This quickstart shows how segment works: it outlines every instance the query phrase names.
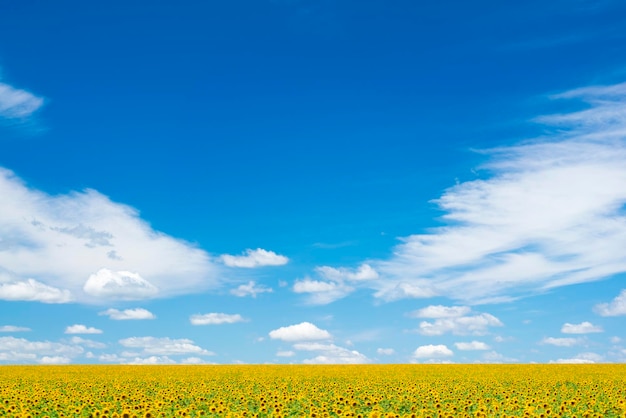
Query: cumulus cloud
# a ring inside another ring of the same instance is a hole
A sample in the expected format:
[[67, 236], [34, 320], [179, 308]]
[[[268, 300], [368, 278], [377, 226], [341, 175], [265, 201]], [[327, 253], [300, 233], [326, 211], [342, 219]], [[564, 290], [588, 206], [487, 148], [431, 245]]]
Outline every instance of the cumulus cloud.
[[547, 337], [542, 340], [542, 344], [547, 344], [556, 346], [565, 347], [570, 347], [578, 344], [582, 341], [581, 340], [576, 338], [561, 338]]
[[31, 331], [31, 329], [26, 327], [15, 326], [11, 325], [3, 325], [5, 326], [0, 326], [0, 332], [22, 332]]
[[605, 303], [599, 304], [594, 307], [594, 311], [598, 314], [602, 316], [615, 316], [626, 315], [626, 288], [620, 292], [620, 294], [614, 299], [609, 303]]
[[413, 356], [414, 359], [430, 359], [437, 358], [450, 357], [455, 354], [445, 345], [424, 345], [419, 347], [414, 351]]
[[0, 118], [11, 119], [23, 119], [30, 116], [44, 105], [44, 100], [40, 97], [36, 96], [28, 91], [15, 88], [5, 83], [0, 82]]
[[38, 363], [51, 365], [56, 364], [68, 364], [71, 362], [71, 358], [62, 356], [44, 356], [38, 361], [40, 362]]
[[68, 326], [65, 331], [65, 334], [101, 334], [103, 331], [99, 329], [93, 328], [95, 327], [88, 327], [84, 325], [80, 324], [76, 324], [74, 325]]
[[72, 299], [82, 303], [107, 303], [113, 299], [128, 299], [164, 297], [207, 290], [218, 285], [218, 267], [206, 252], [190, 244], [154, 230], [140, 217], [137, 210], [116, 202], [94, 190], [88, 190], [60, 195], [51, 195], [28, 186], [11, 171], [0, 168], [0, 195], [3, 201], [0, 210], [0, 298], [12, 300], [35, 300], [45, 302], [66, 302]]
[[482, 350], [488, 350], [491, 348], [486, 343], [477, 341], [472, 341], [470, 342], [459, 342], [455, 343], [456, 348], [459, 350], [465, 351]]
[[74, 358], [84, 353], [84, 349], [80, 346], [46, 341], [31, 341], [26, 339], [7, 336], [9, 337], [0, 337], [0, 361], [15, 363], [23, 363], [44, 362], [49, 360], [44, 360], [45, 357], [53, 358], [55, 357]]
[[378, 348], [377, 350], [377, 354], [382, 355], [391, 355], [395, 354], [395, 350], [392, 348]]
[[295, 352], [290, 350], [286, 350], [281, 351], [278, 351], [276, 354], [277, 357], [291, 357], [295, 356]]
[[368, 363], [370, 360], [363, 354], [355, 350], [351, 350], [329, 343], [307, 342], [293, 344], [295, 349], [301, 351], [311, 351], [320, 353], [316, 357], [304, 360], [303, 363], [308, 364], [361, 364]]
[[518, 297], [562, 286], [598, 280], [626, 271], [626, 254], [621, 249], [626, 248], [626, 133], [626, 89], [622, 86], [602, 86], [576, 90], [561, 96], [586, 102], [587, 106], [584, 110], [538, 118], [538, 122], [555, 127], [544, 137], [512, 146], [482, 151], [490, 159], [478, 173], [476, 179], [460, 183], [446, 190], [435, 202], [444, 213], [442, 220], [448, 224], [425, 233], [408, 236], [395, 248], [393, 258], [369, 263], [381, 274], [382, 280], [372, 281], [376, 297], [386, 300], [436, 295], [474, 304], [512, 300]]
[[594, 325], [588, 321], [584, 321], [583, 323], [577, 324], [566, 323], [562, 326], [561, 331], [562, 333], [571, 334], [577, 334], [596, 333], [603, 332], [602, 328]]
[[213, 355], [215, 354], [204, 349], [199, 346], [195, 345], [193, 341], [188, 339], [180, 339], [160, 338], [148, 336], [149, 337], [132, 337], [119, 340], [119, 343], [124, 347], [142, 350], [142, 354], [159, 356], [180, 355], [192, 354], [195, 355]]
[[242, 284], [235, 289], [231, 289], [230, 293], [236, 296], [241, 297], [252, 296], [250, 297], [256, 298], [257, 295], [261, 293], [272, 293], [273, 291], [272, 289], [264, 286], [258, 285], [253, 281], [251, 281], [246, 284]]
[[271, 339], [276, 339], [289, 342], [305, 341], [328, 340], [332, 338], [331, 334], [327, 331], [319, 328], [310, 322], [302, 322], [302, 323], [289, 326], [283, 327], [270, 331], [269, 335]]
[[46, 303], [66, 303], [72, 301], [71, 293], [67, 290], [63, 289], [59, 289], [45, 284], [31, 278], [21, 281], [15, 281], [0, 283], [0, 299], [10, 301], [32, 301]]
[[97, 272], [89, 276], [83, 288], [86, 293], [93, 296], [127, 300], [142, 299], [152, 297], [158, 293], [158, 289], [138, 274], [126, 271], [112, 271], [108, 269], [101, 269]]
[[128, 309], [122, 311], [112, 308], [105, 311], [100, 312], [99, 315], [104, 315], [108, 317], [113, 320], [149, 320], [157, 318], [153, 313], [147, 310], [142, 308]]
[[[502, 322], [493, 315], [486, 313], [462, 316], [449, 316], [439, 317], [432, 322], [426, 321], [421, 321], [417, 330], [420, 334], [428, 336], [436, 336], [451, 333], [455, 335], [483, 335], [487, 334], [490, 327], [498, 327], [503, 326]], [[461, 314], [468, 311], [464, 309], [453, 309], [458, 307], [451, 308], [447, 311], [440, 306], [434, 310], [426, 311], [426, 314], [436, 315], [455, 314]]]
[[196, 325], [210, 325], [229, 324], [247, 321], [239, 314], [212, 313], [207, 314], [196, 314], [191, 316], [190, 319], [191, 324]]
[[267, 266], [280, 266], [288, 263], [289, 259], [283, 255], [279, 255], [272, 251], [268, 251], [260, 248], [255, 249], [257, 250], [247, 249], [243, 255], [237, 255], [237, 256], [225, 254], [220, 257], [221, 261], [227, 266], [231, 267], [248, 268], [253, 268]]

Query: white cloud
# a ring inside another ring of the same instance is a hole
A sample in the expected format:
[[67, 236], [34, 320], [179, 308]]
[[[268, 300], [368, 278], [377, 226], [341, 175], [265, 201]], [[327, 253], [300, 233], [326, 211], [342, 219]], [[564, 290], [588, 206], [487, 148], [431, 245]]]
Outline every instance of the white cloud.
[[[0, 167], [0, 194], [2, 201], [0, 208], [0, 287], [0, 297], [14, 300], [16, 292], [21, 294], [20, 299], [65, 302], [72, 298], [81, 303], [106, 303], [112, 299], [167, 297], [206, 290], [218, 285], [219, 268], [206, 252], [190, 244], [154, 230], [139, 215], [137, 210], [116, 202], [94, 190], [88, 190], [60, 195], [50, 195], [28, 186], [10, 171]], [[129, 276], [122, 272], [133, 272]]]
[[272, 293], [273, 290], [264, 286], [257, 285], [255, 281], [251, 281], [247, 284], [243, 284], [234, 289], [231, 290], [230, 293], [236, 296], [241, 297], [251, 296], [256, 299], [257, 294], [264, 293]]
[[596, 333], [603, 332], [603, 329], [590, 323], [591, 322], [584, 321], [583, 323], [577, 324], [566, 323], [562, 326], [561, 331], [562, 333], [571, 334], [577, 334]]
[[260, 248], [255, 249], [257, 250], [247, 249], [244, 254], [236, 256], [225, 254], [220, 257], [221, 261], [227, 266], [231, 267], [248, 268], [253, 268], [265, 266], [280, 266], [288, 263], [289, 259], [283, 255], [279, 255], [272, 251], [268, 251]]
[[425, 345], [419, 347], [415, 350], [413, 354], [413, 358], [418, 359], [426, 359], [448, 357], [455, 355], [446, 345]]
[[570, 347], [578, 344], [582, 341], [581, 340], [576, 338], [561, 338], [547, 337], [542, 340], [542, 344], [547, 344], [556, 346], [565, 347]]
[[368, 264], [362, 264], [359, 268], [353, 271], [353, 270], [345, 268], [336, 268], [325, 266], [317, 267], [316, 270], [321, 276], [329, 280], [338, 282], [345, 281], [361, 281], [374, 280], [379, 278], [379, 273]]
[[31, 331], [31, 329], [26, 327], [15, 326], [11, 325], [3, 325], [5, 326], [0, 326], [0, 332], [22, 332]]
[[207, 314], [196, 314], [191, 316], [190, 319], [191, 324], [196, 325], [208, 325], [229, 324], [243, 322], [246, 320], [239, 314], [212, 313]]
[[378, 348], [377, 350], [377, 354], [382, 355], [391, 355], [395, 354], [395, 350], [392, 348]]
[[101, 315], [109, 316], [110, 319], [115, 320], [149, 320], [157, 318], [154, 314], [147, 310], [142, 308], [128, 309], [121, 311], [120, 310], [111, 308], [98, 314]]
[[602, 316], [615, 316], [626, 315], [626, 288], [620, 292], [620, 294], [616, 297], [609, 303], [605, 303], [599, 304], [594, 307], [595, 312]]
[[34, 301], [46, 303], [66, 303], [72, 300], [71, 294], [68, 290], [64, 290], [49, 286], [31, 278], [23, 281], [14, 281], [6, 283], [0, 283], [0, 299], [10, 301]]
[[277, 339], [289, 342], [306, 341], [327, 340], [332, 338], [331, 334], [327, 331], [319, 328], [313, 324], [308, 322], [302, 322], [302, 323], [294, 325], [283, 327], [270, 331], [269, 335], [271, 339]]
[[616, 344], [620, 343], [621, 342], [621, 338], [616, 336], [614, 336], [610, 338], [611, 343]]
[[104, 331], [97, 329], [93, 327], [88, 327], [84, 325], [80, 324], [74, 324], [76, 325], [68, 326], [65, 331], [65, 334], [100, 334]]
[[294, 349], [301, 351], [307, 351], [320, 352], [317, 356], [313, 358], [304, 360], [303, 363], [308, 364], [361, 364], [368, 363], [370, 360], [363, 354], [355, 350], [351, 350], [329, 343], [305, 342], [294, 344]]
[[0, 118], [13, 119], [22, 119], [28, 117], [42, 107], [44, 100], [40, 97], [38, 97], [27, 91], [23, 90], [17, 89], [7, 84], [0, 82]]
[[558, 359], [554, 361], [550, 361], [550, 363], [565, 364], [588, 364], [602, 362], [604, 357], [595, 353], [590, 352], [588, 353], [582, 353], [572, 358]]
[[68, 357], [60, 356], [44, 356], [38, 361], [42, 364], [69, 364], [72, 360]]
[[101, 269], [95, 273], [89, 276], [83, 288], [86, 293], [92, 296], [127, 300], [142, 299], [149, 298], [158, 294], [158, 289], [138, 274], [126, 271], [112, 271], [108, 269]]
[[175, 364], [177, 362], [167, 356], [150, 356], [145, 358], [137, 357], [125, 363], [127, 364], [134, 365], [158, 365]]
[[328, 304], [337, 300], [345, 297], [355, 291], [357, 286], [362, 286], [367, 282], [374, 281], [379, 278], [379, 273], [368, 264], [363, 264], [356, 269], [340, 268], [335, 268], [327, 266], [320, 266], [315, 269], [322, 280], [315, 280], [308, 277], [298, 280], [294, 283], [293, 290], [296, 293], [308, 294], [307, 302], [316, 305]]
[[276, 354], [277, 357], [291, 357], [295, 356], [295, 352], [290, 350], [286, 351], [278, 351]]
[[0, 337], [0, 361], [16, 363], [23, 363], [42, 362], [44, 357], [54, 358], [55, 357], [73, 358], [84, 353], [84, 349], [77, 345], [73, 345], [44, 341], [33, 341], [10, 336], [6, 337]]
[[353, 292], [354, 288], [343, 283], [330, 282], [314, 280], [308, 278], [298, 280], [294, 283], [293, 290], [296, 293], [301, 293], [308, 294], [308, 303], [316, 305], [321, 305], [330, 303], [342, 298]]
[[444, 318], [437, 319], [433, 322], [423, 321], [419, 324], [418, 332], [423, 335], [432, 336], [442, 335], [446, 333], [451, 333], [457, 335], [486, 335], [489, 327], [503, 326], [502, 322], [493, 315], [487, 313], [477, 314], [478, 315]]
[[440, 305], [432, 305], [413, 312], [408, 315], [412, 317], [423, 318], [451, 318], [460, 317], [468, 314], [471, 310], [471, 308], [466, 306], [456, 306], [448, 307]]
[[70, 343], [77, 345], [90, 348], [101, 349], [106, 348], [106, 344], [96, 341], [75, 336], [70, 339]]
[[563, 96], [581, 99], [590, 105], [586, 110], [540, 118], [540, 122], [554, 125], [553, 133], [517, 146], [494, 149], [483, 152], [491, 158], [475, 180], [461, 182], [445, 191], [435, 202], [444, 213], [443, 220], [449, 224], [426, 233], [407, 237], [396, 247], [392, 258], [370, 263], [383, 278], [372, 283], [378, 297], [386, 300], [437, 295], [474, 304], [503, 301], [561, 286], [603, 279], [626, 270], [626, 209], [626, 92], [623, 85], [580, 89]]
[[456, 348], [459, 350], [465, 351], [478, 350], [488, 350], [491, 348], [486, 343], [477, 341], [472, 341], [470, 342], [459, 342], [455, 343]]
[[199, 355], [212, 355], [215, 354], [202, 348], [194, 344], [192, 340], [186, 339], [177, 339], [149, 337], [132, 337], [119, 340], [119, 343], [123, 346], [129, 348], [141, 349], [143, 354], [159, 356], [180, 355], [190, 354]]

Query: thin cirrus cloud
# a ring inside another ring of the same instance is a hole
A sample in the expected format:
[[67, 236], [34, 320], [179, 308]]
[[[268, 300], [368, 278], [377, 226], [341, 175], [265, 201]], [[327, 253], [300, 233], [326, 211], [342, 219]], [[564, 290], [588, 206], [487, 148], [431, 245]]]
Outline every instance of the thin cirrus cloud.
[[225, 254], [220, 256], [221, 261], [228, 267], [249, 268], [254, 268], [266, 266], [278, 266], [287, 264], [289, 260], [286, 256], [277, 254], [274, 252], [258, 248], [254, 250], [248, 249], [241, 255], [233, 255]]
[[120, 310], [112, 308], [105, 311], [100, 312], [99, 315], [109, 316], [108, 317], [113, 320], [151, 320], [157, 317], [151, 312], [145, 309], [141, 308], [130, 309]]
[[8, 84], [0, 82], [0, 118], [7, 119], [23, 119], [30, 116], [43, 106], [45, 100], [25, 90], [18, 89]]
[[188, 243], [152, 229], [140, 216], [138, 211], [126, 205], [114, 202], [94, 189], [53, 196], [27, 185], [11, 171], [0, 168], [0, 193], [3, 201], [0, 207], [0, 229], [2, 236], [0, 243], [0, 299], [34, 301], [49, 303], [66, 303], [71, 301], [102, 304], [114, 300], [133, 300], [172, 296], [206, 290], [218, 286], [219, 267], [206, 252]]
[[603, 279], [626, 270], [626, 209], [626, 83], [612, 86], [599, 86], [575, 90], [553, 97], [554, 100], [577, 99], [587, 104], [586, 110], [540, 117], [535, 120], [552, 128], [544, 137], [515, 146], [492, 149], [482, 152], [491, 158], [479, 174], [482, 178], [460, 183], [446, 190], [440, 198], [434, 201], [444, 213], [442, 218], [448, 225], [432, 229], [429, 233], [408, 236], [395, 248], [393, 258], [371, 262], [382, 278], [371, 282], [376, 297], [387, 301], [405, 298], [445, 297], [471, 304], [510, 301], [522, 296], [558, 287]]

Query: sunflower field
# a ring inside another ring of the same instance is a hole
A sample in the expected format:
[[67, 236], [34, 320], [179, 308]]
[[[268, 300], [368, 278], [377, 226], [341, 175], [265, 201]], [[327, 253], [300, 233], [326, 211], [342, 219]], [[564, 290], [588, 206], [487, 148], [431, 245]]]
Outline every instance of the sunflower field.
[[92, 417], [96, 418], [171, 417], [433, 417], [626, 417], [626, 365], [348, 365], [344, 366], [244, 365], [196, 365], [188, 366], [0, 366], [0, 416], [33, 417]]

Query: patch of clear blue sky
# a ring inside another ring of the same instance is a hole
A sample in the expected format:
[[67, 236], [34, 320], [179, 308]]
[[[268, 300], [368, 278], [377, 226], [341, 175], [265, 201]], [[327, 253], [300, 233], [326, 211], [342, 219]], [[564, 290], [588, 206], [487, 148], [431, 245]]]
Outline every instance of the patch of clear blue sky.
[[[291, 282], [308, 274], [318, 265], [354, 266], [367, 259], [388, 257], [398, 237], [422, 232], [441, 223], [433, 200], [454, 183], [476, 178], [471, 170], [484, 160], [470, 149], [507, 145], [543, 132], [527, 120], [552, 108], [545, 95], [584, 85], [608, 83], [623, 79], [626, 29], [626, 4], [618, 1], [445, 1], [317, 0], [133, 1], [24, 0], [0, 2], [0, 80], [44, 97], [47, 105], [38, 114], [36, 133], [19, 126], [0, 128], [0, 165], [13, 170], [31, 186], [53, 194], [90, 188], [136, 208], [155, 229], [192, 242], [214, 255], [261, 247], [290, 256], [292, 263], [278, 272], [266, 268], [258, 277], [276, 289], [272, 299], [237, 299], [212, 294], [141, 303], [158, 314], [159, 322], [115, 324], [107, 336], [153, 335], [190, 338], [210, 350], [239, 354], [230, 360], [272, 361], [274, 348], [251, 348], [247, 343], [288, 322], [311, 321], [345, 339], [357, 339], [346, 330], [370, 328], [357, 318], [372, 316], [371, 327], [380, 329], [381, 340], [364, 339], [358, 348], [372, 358], [386, 340], [405, 360], [416, 346], [432, 340], [404, 332], [420, 321], [402, 315], [424, 305], [410, 300], [374, 306], [364, 290], [335, 305], [305, 308], [288, 289], [276, 286], [278, 279]], [[37, 313], [28, 324], [44, 339], [55, 339], [54, 326], [37, 327], [36, 321], [53, 319], [67, 326], [93, 307], [55, 306], [1, 301], [5, 323]], [[180, 327], [190, 314], [210, 311], [241, 313], [254, 321], [217, 328]], [[528, 298], [508, 317], [506, 304], [484, 309], [512, 325], [532, 317], [519, 311], [538, 309]], [[620, 292], [616, 280], [594, 303], [605, 302]], [[543, 327], [536, 339], [555, 334], [565, 320], [559, 316], [551, 331]], [[96, 316], [89, 323], [102, 328], [112, 321]], [[532, 360], [513, 350], [509, 357]], [[557, 357], [545, 352], [538, 361]]]

